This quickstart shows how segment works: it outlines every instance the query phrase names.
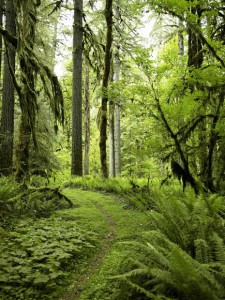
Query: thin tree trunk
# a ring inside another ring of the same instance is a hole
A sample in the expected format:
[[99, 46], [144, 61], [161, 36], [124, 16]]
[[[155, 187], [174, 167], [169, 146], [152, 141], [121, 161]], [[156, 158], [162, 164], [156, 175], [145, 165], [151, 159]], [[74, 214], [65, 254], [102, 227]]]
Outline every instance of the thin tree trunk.
[[216, 192], [213, 175], [213, 155], [216, 149], [215, 149], [218, 138], [218, 136], [216, 132], [216, 127], [220, 117], [220, 111], [223, 106], [224, 102], [224, 96], [222, 92], [219, 97], [219, 102], [216, 110], [215, 115], [212, 122], [210, 135], [208, 149], [208, 154], [207, 161], [208, 159], [207, 170], [207, 174], [206, 187], [212, 192]]
[[[13, 159], [14, 123], [14, 86], [10, 70], [14, 72], [15, 70], [15, 48], [11, 44], [7, 43], [6, 44], [4, 59], [4, 67], [3, 88], [2, 103], [1, 124], [1, 128], [0, 135], [1, 133], [0, 161], [0, 172], [4, 175], [8, 175], [12, 173]], [[6, 5], [6, 13], [5, 11], [6, 19], [6, 29], [14, 36], [16, 35], [15, 12], [14, 7], [13, 0], [7, 0]]]
[[180, 56], [184, 56], [184, 43], [183, 28], [183, 23], [180, 19], [179, 21], [179, 25], [178, 38], [179, 55]]
[[113, 102], [114, 101], [110, 101], [109, 106], [109, 177], [115, 177], [115, 153], [114, 128], [114, 112], [115, 106]]
[[[2, 61], [3, 45], [3, 39], [1, 33], [0, 35], [0, 81], [1, 83], [2, 75]], [[5, 2], [4, 0], [0, 0], [0, 26], [3, 27], [3, 15]]]
[[[109, 126], [109, 177], [115, 177], [115, 150], [114, 131], [114, 118], [115, 106], [114, 101], [110, 100], [109, 103], [109, 116], [108, 120]], [[112, 84], [114, 80], [114, 67], [113, 60], [111, 57], [110, 79], [110, 83]]]
[[111, 49], [113, 37], [112, 34], [112, 24], [113, 26], [112, 17], [112, 4], [113, 0], [106, 0], [105, 12], [105, 16], [107, 27], [106, 42], [105, 53], [104, 66], [104, 70], [102, 86], [102, 96], [101, 111], [100, 134], [100, 143], [99, 141], [100, 151], [101, 169], [103, 178], [107, 178], [108, 176], [107, 157], [106, 145], [107, 137], [107, 113], [108, 95], [108, 91], [107, 93], [110, 72], [111, 62]]
[[89, 160], [90, 140], [90, 94], [89, 71], [89, 67], [90, 66], [86, 65], [85, 72], [85, 78], [84, 99], [85, 99], [84, 106], [84, 127], [85, 131], [84, 144], [84, 175], [88, 175], [89, 173]]
[[[120, 176], [121, 168], [121, 145], [120, 141], [121, 137], [120, 120], [120, 105], [118, 102], [119, 99], [118, 99], [115, 104], [114, 117], [114, 142], [115, 162], [115, 175], [116, 177]], [[115, 81], [118, 82], [119, 82], [120, 78], [120, 67], [119, 54], [119, 50], [118, 50], [115, 56], [115, 63], [116, 67], [115, 74]], [[118, 92], [118, 96], [120, 96], [119, 94], [119, 90]]]
[[83, 4], [83, 0], [74, 0], [74, 14], [73, 49], [73, 84], [72, 107], [72, 155], [71, 174], [74, 175], [82, 176], [83, 172], [82, 153], [82, 41], [83, 37], [82, 24]]
[[54, 59], [53, 64], [55, 67], [56, 54], [57, 50], [57, 46], [58, 40], [57, 42], [58, 29], [58, 25], [59, 21], [60, 13], [58, 10], [56, 13], [55, 11], [55, 17], [53, 27], [54, 25], [53, 34], [53, 38], [52, 42], [53, 46], [52, 48], [53, 52], [53, 55], [52, 55]]

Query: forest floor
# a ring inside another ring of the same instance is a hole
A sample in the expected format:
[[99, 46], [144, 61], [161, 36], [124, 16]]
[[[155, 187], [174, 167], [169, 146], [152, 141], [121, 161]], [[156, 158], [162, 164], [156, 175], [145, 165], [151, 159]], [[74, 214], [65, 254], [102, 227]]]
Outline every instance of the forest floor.
[[[90, 300], [108, 300], [119, 299], [119, 288], [115, 281], [110, 281], [110, 277], [117, 274], [125, 258], [134, 253], [133, 249], [123, 245], [122, 241], [138, 240], [141, 232], [148, 228], [148, 217], [146, 213], [132, 209], [128, 209], [123, 200], [113, 195], [99, 193], [87, 191], [71, 189], [67, 189], [62, 192], [74, 202], [75, 208], [70, 210], [69, 214], [75, 218], [79, 224], [86, 228], [91, 229], [98, 234], [99, 246], [96, 254], [84, 263], [78, 274], [70, 274], [75, 277], [72, 285], [61, 300], [73, 300], [77, 299]], [[58, 214], [69, 213], [63, 211]]]

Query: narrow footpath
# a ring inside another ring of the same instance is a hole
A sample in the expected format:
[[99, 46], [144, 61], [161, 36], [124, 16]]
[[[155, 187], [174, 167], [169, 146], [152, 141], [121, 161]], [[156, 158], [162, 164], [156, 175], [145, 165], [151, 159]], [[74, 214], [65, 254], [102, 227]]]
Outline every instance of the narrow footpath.
[[78, 207], [73, 210], [73, 214], [81, 224], [83, 223], [97, 233], [101, 240], [100, 246], [98, 252], [89, 262], [80, 276], [74, 280], [74, 284], [61, 300], [116, 300], [118, 291], [117, 286], [109, 285], [107, 279], [116, 274], [116, 272], [123, 260], [125, 254], [121, 250], [121, 246], [119, 242], [137, 239], [140, 232], [144, 230], [148, 223], [147, 215], [136, 210], [124, 209], [125, 205], [124, 201], [113, 195], [108, 195], [87, 191], [71, 189], [67, 189], [63, 191]]

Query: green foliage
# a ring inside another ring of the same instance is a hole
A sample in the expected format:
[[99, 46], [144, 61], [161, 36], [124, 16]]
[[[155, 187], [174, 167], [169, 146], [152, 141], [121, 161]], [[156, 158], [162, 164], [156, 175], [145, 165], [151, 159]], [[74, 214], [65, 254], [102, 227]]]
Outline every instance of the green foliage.
[[31, 217], [35, 218], [48, 217], [56, 210], [70, 207], [68, 203], [64, 200], [54, 193], [54, 190], [43, 190], [43, 192], [40, 188], [40, 190], [33, 190], [22, 193], [17, 197], [13, 201], [15, 213], [20, 217], [25, 216]]
[[[29, 189], [22, 192], [13, 182], [11, 185], [7, 183], [4, 187], [0, 188], [0, 194], [2, 197], [0, 202], [1, 206], [1, 210], [0, 214], [1, 218], [0, 223], [2, 227], [6, 228], [10, 228], [16, 226], [16, 223], [22, 218], [35, 218], [50, 217], [53, 212], [57, 210], [71, 207], [71, 204], [64, 197], [59, 195], [54, 189], [49, 189], [45, 188], [41, 189]], [[14, 193], [17, 192], [17, 195]]]
[[[149, 216], [150, 227], [148, 231], [144, 233], [141, 242], [135, 242], [125, 243], [124, 245], [135, 247], [142, 256], [136, 257], [129, 257], [124, 264], [123, 274], [116, 277], [121, 283], [121, 295], [127, 299], [133, 299], [134, 294], [137, 300], [142, 294], [143, 299], [223, 299], [225, 296], [225, 291], [223, 283], [225, 278], [225, 244], [224, 223], [225, 209], [224, 198], [217, 196], [207, 196], [203, 195], [197, 198], [191, 193], [182, 195], [165, 189], [164, 192], [156, 191], [151, 200], [154, 209], [150, 211]], [[132, 294], [129, 290], [133, 290]]]
[[75, 177], [71, 179], [68, 181], [64, 182], [64, 187], [79, 188], [84, 188], [82, 189], [101, 191], [105, 192], [109, 192], [118, 194], [122, 194], [129, 191], [131, 188], [131, 186], [128, 179], [124, 178], [118, 178], [102, 179], [101, 177], [85, 176], [83, 177]]
[[0, 225], [4, 225], [7, 217], [9, 216], [13, 217], [12, 215], [14, 211], [11, 203], [11, 198], [12, 198], [17, 194], [18, 190], [18, 185], [9, 177], [4, 177], [0, 178]]
[[139, 261], [134, 258], [130, 259], [127, 263], [131, 266], [131, 270], [118, 277], [124, 284], [128, 284], [131, 288], [145, 295], [147, 299], [169, 299], [200, 299], [221, 299], [224, 297], [225, 291], [223, 286], [224, 276], [223, 266], [218, 264], [203, 264], [193, 259], [189, 254], [184, 251], [176, 244], [172, 242], [164, 235], [157, 231], [151, 231], [146, 234], [145, 243], [136, 243], [136, 246], [143, 256], [142, 260]]
[[96, 235], [90, 231], [84, 230], [77, 226], [75, 222], [58, 218], [51, 218], [49, 219], [41, 219], [33, 224], [33, 220], [21, 221], [18, 225], [16, 231], [10, 232], [5, 240], [0, 246], [1, 255], [0, 264], [0, 286], [1, 284], [0, 295], [0, 299], [56, 299], [58, 295], [63, 288], [70, 280], [70, 272], [74, 271], [78, 262], [88, 255], [96, 242]]
[[149, 209], [152, 205], [151, 196], [150, 198], [151, 193], [150, 188], [146, 183], [147, 179], [139, 179], [119, 178], [115, 178], [103, 179], [100, 177], [85, 176], [81, 178], [80, 177], [76, 177], [64, 183], [64, 187], [77, 188], [81, 188], [86, 190], [99, 191], [109, 193], [113, 193], [122, 197], [124, 202], [124, 208], [131, 209], [137, 209], [144, 210]]

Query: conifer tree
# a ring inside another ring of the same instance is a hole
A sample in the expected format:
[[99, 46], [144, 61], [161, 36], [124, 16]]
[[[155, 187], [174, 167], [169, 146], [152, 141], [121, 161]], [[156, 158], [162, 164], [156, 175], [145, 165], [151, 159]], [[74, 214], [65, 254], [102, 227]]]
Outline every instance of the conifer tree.
[[[0, 140], [0, 173], [4, 175], [8, 175], [12, 173], [13, 163], [13, 155], [14, 133], [14, 86], [13, 82], [12, 75], [15, 71], [15, 47], [5, 40], [4, 66], [3, 84], [2, 103], [1, 119]], [[12, 36], [16, 36], [16, 20], [15, 15], [14, 0], [7, 0], [6, 3], [5, 15], [6, 19], [6, 24], [5, 28]], [[3, 10], [2, 3], [0, 3], [1, 8], [1, 12]], [[2, 43], [0, 43], [0, 47], [2, 48]], [[1, 56], [1, 49], [0, 54]]]
[[113, 28], [113, 23], [112, 19], [113, 15], [112, 10], [112, 5], [113, 1], [111, 0], [106, 0], [105, 9], [105, 18], [107, 27], [106, 40], [105, 51], [104, 66], [104, 70], [102, 86], [102, 94], [101, 111], [100, 134], [100, 140], [99, 144], [100, 148], [100, 156], [102, 176], [105, 178], [109, 177], [108, 176], [107, 155], [106, 143], [107, 137], [107, 116], [108, 94], [108, 86], [110, 73], [111, 63], [111, 56], [113, 36], [112, 32]]
[[74, 18], [73, 41], [73, 85], [72, 108], [72, 155], [71, 174], [74, 175], [82, 176], [83, 172], [82, 143], [82, 49], [83, 31], [82, 26], [83, 4], [83, 0], [74, 0]]

